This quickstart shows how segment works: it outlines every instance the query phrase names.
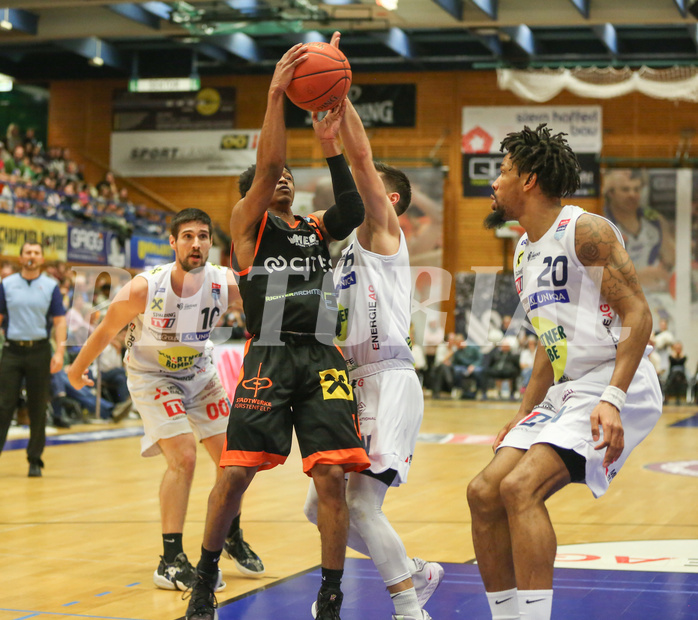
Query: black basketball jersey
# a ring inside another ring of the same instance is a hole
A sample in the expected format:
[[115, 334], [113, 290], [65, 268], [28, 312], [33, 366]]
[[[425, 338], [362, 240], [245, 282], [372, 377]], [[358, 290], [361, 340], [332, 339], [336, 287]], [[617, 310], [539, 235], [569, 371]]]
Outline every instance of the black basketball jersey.
[[330, 254], [316, 218], [295, 216], [295, 224], [290, 224], [266, 211], [260, 223], [253, 262], [250, 268], [241, 271], [233, 250], [232, 262], [242, 298], [248, 331], [255, 336], [266, 338], [271, 335], [275, 337], [280, 331], [310, 334], [335, 335], [337, 328], [337, 307], [331, 271]]

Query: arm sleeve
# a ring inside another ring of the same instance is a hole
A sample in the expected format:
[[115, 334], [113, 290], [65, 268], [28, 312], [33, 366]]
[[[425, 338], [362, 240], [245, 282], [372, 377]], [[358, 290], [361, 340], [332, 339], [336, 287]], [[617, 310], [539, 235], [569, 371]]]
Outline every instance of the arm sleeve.
[[57, 284], [53, 290], [49, 311], [50, 316], [64, 316], [66, 313], [63, 303], [61, 293], [58, 285]]
[[363, 222], [365, 209], [344, 156], [341, 154], [327, 159], [328, 166], [331, 174], [334, 194], [336, 204], [325, 212], [323, 218], [325, 228], [333, 239], [340, 240], [345, 238], [357, 227]]

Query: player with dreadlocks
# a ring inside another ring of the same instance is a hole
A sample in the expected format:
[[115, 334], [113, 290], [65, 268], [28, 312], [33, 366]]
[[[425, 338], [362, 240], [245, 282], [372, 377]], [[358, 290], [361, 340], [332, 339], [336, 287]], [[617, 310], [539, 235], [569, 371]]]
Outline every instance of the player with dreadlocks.
[[519, 297], [539, 340], [532, 376], [517, 414], [497, 435], [493, 445], [495, 457], [468, 486], [474, 548], [494, 620], [551, 618], [553, 570], [557, 541], [544, 501], [571, 482], [586, 484], [596, 498], [603, 495], [635, 446], [650, 432], [661, 414], [662, 397], [657, 375], [648, 359], [652, 316], [618, 230], [610, 221], [571, 205], [562, 206], [561, 198], [572, 194], [579, 186], [579, 162], [562, 134], [554, 134], [544, 125], [510, 134], [502, 141], [503, 158], [499, 176], [492, 185], [492, 212], [484, 222], [489, 229], [516, 219], [525, 230], [514, 253], [514, 278]]

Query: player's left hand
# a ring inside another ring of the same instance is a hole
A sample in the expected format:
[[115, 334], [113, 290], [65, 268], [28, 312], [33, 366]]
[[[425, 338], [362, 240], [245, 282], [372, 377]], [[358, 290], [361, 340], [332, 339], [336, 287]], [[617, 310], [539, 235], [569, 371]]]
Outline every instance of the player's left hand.
[[624, 432], [619, 411], [611, 404], [605, 401], [600, 401], [591, 413], [590, 420], [591, 424], [592, 438], [595, 442], [600, 440], [599, 426], [603, 432], [603, 439], [595, 446], [595, 450], [601, 450], [606, 449], [606, 451], [603, 463], [603, 467], [608, 467], [618, 459], [622, 453], [624, 446]]
[[318, 112], [312, 112], [312, 117], [313, 127], [320, 142], [332, 142], [336, 140], [339, 133], [339, 130], [346, 111], [346, 97], [338, 105], [333, 108], [320, 120]]
[[331, 39], [330, 45], [336, 48], [339, 48], [339, 43], [341, 35], [339, 31], [335, 31], [332, 36]]

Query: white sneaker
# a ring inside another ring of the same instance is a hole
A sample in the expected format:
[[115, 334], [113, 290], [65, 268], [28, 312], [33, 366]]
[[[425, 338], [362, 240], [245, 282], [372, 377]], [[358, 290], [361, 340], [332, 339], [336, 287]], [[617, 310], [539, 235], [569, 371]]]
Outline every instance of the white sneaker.
[[417, 569], [411, 576], [414, 584], [420, 606], [423, 607], [436, 590], [443, 578], [444, 574], [444, 569], [440, 564], [433, 562], [425, 562], [424, 560], [414, 557], [413, 561]]
[[426, 610], [422, 610], [422, 615], [419, 619], [412, 616], [400, 615], [393, 615], [391, 620], [432, 620], [431, 616], [430, 616]]

